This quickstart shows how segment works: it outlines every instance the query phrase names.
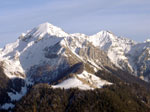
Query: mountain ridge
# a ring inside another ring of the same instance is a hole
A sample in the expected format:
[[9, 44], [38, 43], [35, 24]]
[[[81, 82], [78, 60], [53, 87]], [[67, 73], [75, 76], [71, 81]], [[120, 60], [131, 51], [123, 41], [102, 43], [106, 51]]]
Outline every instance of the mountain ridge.
[[[147, 85], [146, 81], [149, 82], [150, 78], [150, 74], [148, 66], [150, 65], [150, 48], [149, 50], [150, 45], [149, 42], [137, 43], [129, 39], [125, 38], [121, 38], [116, 36], [112, 33], [108, 31], [101, 31], [94, 35], [90, 36], [83, 34], [78, 33], [72, 34], [65, 33], [62, 29], [48, 23], [44, 23], [34, 28], [25, 34], [23, 34], [18, 38], [16, 42], [7, 45], [2, 49], [0, 51], [0, 67], [4, 76], [5, 74], [7, 78], [7, 82], [11, 81], [15, 79], [14, 83], [24, 83], [18, 88], [16, 84], [13, 88], [11, 85], [7, 91], [2, 89], [9, 99], [6, 103], [1, 106], [5, 109], [12, 108], [14, 104], [14, 100], [18, 101], [26, 94], [30, 86], [41, 83], [47, 83], [51, 85], [55, 88], [64, 88], [66, 89], [79, 87], [77, 88], [85, 90], [100, 88], [107, 85], [113, 85], [114, 82], [109, 82], [109, 80], [100, 75], [96, 75], [97, 72], [101, 74], [109, 74], [107, 73], [113, 74], [116, 78], [116, 76], [127, 83], [132, 82], [130, 79], [128, 78], [134, 79], [134, 76], [136, 76], [135, 81], [133, 81], [135, 83], [137, 82], [143, 85]], [[137, 77], [141, 78], [143, 81], [136, 79]], [[118, 74], [117, 71], [120, 71], [121, 74]], [[133, 61], [137, 59], [139, 61]], [[11, 91], [14, 89], [16, 91]], [[19, 98], [15, 97], [19, 96]]]
[[[95, 47], [100, 47], [98, 48], [106, 52], [108, 56], [111, 60], [116, 66], [121, 68], [127, 70], [132, 73], [139, 76], [143, 76], [143, 74], [137, 73], [138, 71], [135, 63], [134, 63], [132, 58], [134, 58], [138, 56], [133, 56], [133, 53], [130, 52], [134, 52], [138, 49], [134, 49], [134, 46], [142, 46], [144, 50], [144, 47], [148, 47], [148, 42], [141, 43], [137, 43], [132, 40], [125, 38], [115, 36], [112, 32], [108, 31], [102, 31], [97, 33], [97, 34], [89, 36], [87, 35], [78, 33], [72, 34], [65, 33], [62, 29], [55, 26], [51, 24], [46, 22], [34, 28], [26, 34], [20, 36], [15, 43], [6, 45], [1, 51], [2, 56], [4, 56], [4, 54], [5, 54], [9, 55], [7, 57], [11, 55], [12, 53], [14, 57], [15, 53], [17, 58], [17, 54], [18, 56], [20, 52], [18, 52], [32, 47], [32, 44], [34, 47], [35, 43], [37, 43], [43, 41], [43, 37], [46, 41], [47, 38], [49, 42], [45, 43], [41, 43], [44, 44], [50, 44], [48, 45], [55, 43], [55, 44], [64, 38], [71, 38], [75, 37], [79, 39], [84, 41], [88, 41], [92, 43]], [[15, 51], [17, 52], [13, 53], [12, 52], [15, 47], [19, 51], [14, 50]], [[19, 48], [17, 48], [18, 44], [23, 45]], [[27, 41], [29, 38], [29, 42], [24, 42], [22, 41]], [[51, 36], [51, 41], [50, 39]], [[58, 37], [63, 37], [61, 38]], [[142, 55], [142, 50], [141, 53]], [[150, 79], [146, 80], [147, 81]]]

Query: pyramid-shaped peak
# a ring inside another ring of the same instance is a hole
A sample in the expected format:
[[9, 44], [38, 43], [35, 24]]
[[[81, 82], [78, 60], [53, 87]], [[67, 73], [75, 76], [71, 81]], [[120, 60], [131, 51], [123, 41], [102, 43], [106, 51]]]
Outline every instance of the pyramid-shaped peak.
[[111, 40], [109, 41], [116, 40], [117, 39], [117, 35], [116, 37], [112, 32], [103, 30], [94, 35], [90, 36], [90, 38], [95, 39], [95, 38], [99, 38], [100, 40], [104, 40], [102, 39], [107, 40]]
[[50, 22], [46, 22], [39, 25], [43, 25], [44, 27], [44, 25], [49, 26], [55, 26], [49, 23]]
[[103, 30], [99, 32], [95, 35], [115, 35], [110, 31]]
[[47, 22], [44, 23], [39, 25], [37, 28], [38, 29], [45, 30], [43, 31], [48, 30], [53, 28], [57, 29], [61, 29]]
[[64, 32], [61, 28], [55, 26], [47, 22], [42, 24], [41, 24], [31, 30], [31, 31], [26, 34], [28, 35], [36, 38], [40, 37], [44, 37], [42, 36], [46, 35], [59, 37], [64, 37], [68, 36], [68, 34]]
[[63, 34], [61, 35], [65, 34], [66, 36], [67, 32], [66, 34], [62, 29], [47, 22], [46, 23], [40, 24], [36, 29], [38, 32], [52, 34], [50, 35], [54, 35]]

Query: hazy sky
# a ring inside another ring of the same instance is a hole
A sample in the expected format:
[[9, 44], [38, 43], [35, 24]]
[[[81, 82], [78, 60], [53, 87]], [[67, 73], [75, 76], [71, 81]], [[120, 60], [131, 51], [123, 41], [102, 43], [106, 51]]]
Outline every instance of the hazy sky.
[[102, 30], [107, 30], [111, 31], [118, 36], [128, 37], [129, 38], [140, 42], [150, 38], [150, 0], [0, 0], [0, 47], [3, 47], [7, 43], [15, 41], [22, 32], [25, 32], [42, 23], [48, 22], [62, 28], [65, 32], [74, 33], [80, 32], [85, 34], [90, 35], [94, 34]]

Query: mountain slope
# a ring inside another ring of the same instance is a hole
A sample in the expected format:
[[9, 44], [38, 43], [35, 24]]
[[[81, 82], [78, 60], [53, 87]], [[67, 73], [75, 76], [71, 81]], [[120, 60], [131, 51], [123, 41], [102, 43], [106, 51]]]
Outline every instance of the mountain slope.
[[45, 112], [45, 111], [72, 112], [76, 111], [79, 112], [126, 112], [149, 112], [150, 109], [144, 102], [148, 94], [143, 94], [144, 98], [142, 102], [141, 101], [139, 97], [139, 93], [134, 92], [138, 87], [138, 90], [144, 93], [144, 91], [139, 87], [123, 84], [109, 86], [102, 89], [89, 90], [85, 91], [77, 89], [58, 89], [60, 88], [54, 89], [46, 84], [39, 84], [35, 86], [34, 86], [28, 94], [18, 103], [14, 109], [15, 112], [25, 111], [23, 112], [36, 111]]
[[135, 42], [131, 40], [124, 38], [115, 36], [115, 35], [110, 32], [106, 31], [102, 31], [100, 32], [95, 35], [89, 37], [89, 42], [90, 40], [93, 44], [94, 45], [105, 51], [106, 51], [108, 56], [115, 65], [123, 69], [127, 70], [131, 72], [133, 72], [133, 70], [132, 66], [128, 61], [128, 57], [126, 55], [127, 51], [128, 53], [134, 44], [135, 46]]
[[[108, 56], [112, 63], [116, 65], [116, 66], [133, 74], [136, 76], [143, 77], [144, 80], [149, 81], [149, 75], [146, 73], [150, 73], [148, 68], [149, 64], [149, 42], [139, 43], [137, 43], [129, 39], [115, 36], [113, 33], [106, 31], [102, 31], [94, 35], [90, 36], [89, 36], [82, 34], [68, 34], [66, 33], [61, 29], [48, 23], [44, 23], [34, 28], [26, 34], [20, 36], [18, 40], [14, 43], [6, 45], [7, 46], [3, 49], [2, 49], [0, 53], [2, 55], [0, 56], [4, 58], [5, 63], [11, 66], [12, 64], [16, 66], [10, 69], [14, 69], [13, 72], [15, 75], [14, 71], [21, 73], [23, 77], [33, 66], [42, 64], [43, 63], [47, 63], [47, 58], [45, 58], [46, 49], [51, 48], [48, 49], [53, 49], [55, 48], [51, 46], [55, 46], [59, 45], [60, 47], [60, 52], [56, 52], [58, 53], [67, 52], [62, 50], [69, 50], [74, 54], [83, 61], [83, 60], [87, 60], [86, 56], [83, 56], [84, 52], [89, 49], [85, 49], [86, 46], [92, 46], [96, 47], [93, 49], [99, 49], [106, 52]], [[87, 59], [90, 61], [91, 56]], [[138, 62], [134, 61], [138, 58]], [[55, 54], [51, 54], [51, 55], [55, 56]], [[95, 59], [94, 63], [97, 63]], [[99, 62], [98, 66], [101, 66]], [[81, 57], [84, 58], [85, 59], [81, 59]], [[89, 45], [84, 45], [84, 44], [88, 44]], [[82, 51], [80, 50], [82, 47]], [[53, 61], [55, 60], [54, 58]]]
[[[1, 71], [0, 78], [5, 81], [1, 81], [0, 84], [5, 83], [1, 91], [3, 91], [4, 99], [0, 103], [1, 104], [0, 108], [4, 109], [13, 108], [16, 102], [20, 100], [28, 91], [30, 87], [40, 83], [46, 83], [50, 84], [54, 88], [63, 88], [67, 89], [72, 88], [77, 88], [85, 90], [93, 90], [97, 88], [101, 88], [106, 85], [110, 86], [117, 83], [111, 80], [113, 76], [117, 78], [125, 83], [133, 84], [134, 83], [139, 84], [144, 87], [148, 89], [149, 84], [143, 81], [144, 80], [148, 82], [150, 77], [149, 72], [149, 57], [150, 59], [149, 50], [149, 42], [137, 43], [131, 40], [124, 38], [116, 36], [110, 32], [106, 31], [102, 31], [93, 36], [89, 36], [82, 34], [77, 33], [75, 34], [70, 34], [66, 33], [61, 29], [48, 23], [44, 23], [34, 28], [25, 34], [23, 34], [18, 38], [16, 42], [7, 45], [2, 49], [0, 51], [0, 67]], [[143, 79], [141, 81], [140, 79], [136, 77], [140, 77]], [[110, 74], [110, 77], [107, 75]]]
[[118, 67], [131, 73], [136, 76], [137, 76], [146, 81], [149, 81], [150, 77], [149, 72], [149, 59], [150, 57], [149, 52], [150, 52], [149, 48], [150, 44], [149, 41], [148, 41], [141, 43], [137, 43], [129, 39], [115, 36], [113, 33], [106, 31], [102, 31], [94, 35], [89, 37], [89, 41], [95, 46], [98, 47], [106, 52], [111, 61]]
[[[5, 72], [8, 72], [10, 68], [11, 68], [11, 74], [6, 73], [10, 78], [14, 76], [10, 76], [16, 74], [16, 71], [20, 77], [22, 77], [26, 78], [31, 77], [35, 74], [33, 71], [38, 72], [38, 69], [41, 69], [42, 69], [44, 74], [46, 72], [51, 72], [58, 71], [58, 69], [62, 71], [66, 69], [70, 66], [75, 64], [79, 62], [89, 63], [93, 66], [97, 67], [98, 69], [103, 68], [105, 67], [103, 66], [108, 66], [113, 67], [113, 65], [109, 60], [106, 54], [89, 43], [87, 39], [79, 36], [70, 35], [62, 31], [61, 29], [51, 25], [52, 24], [44, 23], [33, 29], [29, 32], [20, 38], [14, 43], [6, 45], [6, 47], [2, 50], [1, 54], [3, 58], [2, 61], [7, 64], [4, 65], [6, 69]], [[39, 70], [39, 72], [42, 72], [41, 70]], [[12, 67], [13, 64], [13, 69]]]
[[[18, 38], [16, 42], [6, 45], [4, 49], [2, 49], [0, 53], [1, 59], [0, 57], [1, 67], [4, 73], [3, 73], [8, 79], [11, 82], [16, 79], [20, 78], [19, 79], [24, 81], [23, 85], [19, 84], [20, 90], [16, 90], [12, 87], [10, 87], [10, 91], [6, 89], [5, 94], [9, 100], [1, 100], [1, 108], [6, 109], [14, 107], [14, 101], [19, 101], [22, 96], [26, 94], [27, 91], [30, 86], [36, 83], [47, 83], [52, 84], [58, 82], [63, 82], [61, 81], [64, 77], [64, 80], [69, 80], [75, 76], [80, 81], [79, 88], [83, 84], [89, 89], [100, 88], [108, 82], [102, 80], [93, 74], [100, 69], [106, 69], [105, 66], [112, 67], [114, 66], [107, 57], [106, 53], [100, 50], [95, 47], [85, 39], [77, 36], [69, 35], [60, 29], [48, 23], [44, 23], [33, 29], [26, 34], [22, 35]], [[86, 71], [87, 75], [88, 76], [84, 76]], [[97, 81], [97, 84], [92, 82]], [[71, 76], [72, 73], [74, 76]], [[76, 74], [80, 74], [79, 76]], [[69, 86], [72, 87], [74, 86]]]

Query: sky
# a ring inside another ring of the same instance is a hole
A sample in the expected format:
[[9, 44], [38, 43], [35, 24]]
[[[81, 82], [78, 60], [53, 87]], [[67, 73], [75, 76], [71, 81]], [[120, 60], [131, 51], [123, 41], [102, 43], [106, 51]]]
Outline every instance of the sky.
[[4, 45], [8, 43], [13, 42], [18, 38], [21, 33], [25, 33], [29, 30], [37, 26], [42, 23], [48, 22], [54, 25], [62, 28], [65, 32], [70, 33], [83, 33], [87, 35], [92, 35], [101, 31], [102, 30], [107, 30], [113, 32], [115, 35], [125, 37], [134, 40], [138, 42], [142, 42], [149, 38], [150, 38], [150, 0], [0, 0], [0, 47], [4, 47]]

